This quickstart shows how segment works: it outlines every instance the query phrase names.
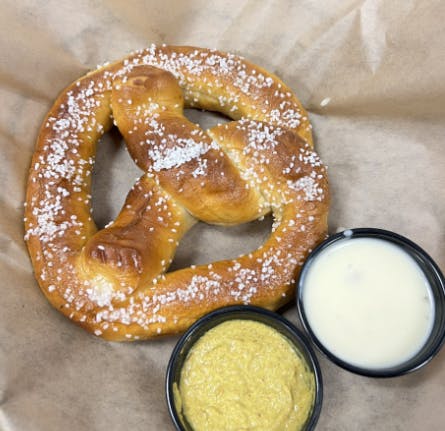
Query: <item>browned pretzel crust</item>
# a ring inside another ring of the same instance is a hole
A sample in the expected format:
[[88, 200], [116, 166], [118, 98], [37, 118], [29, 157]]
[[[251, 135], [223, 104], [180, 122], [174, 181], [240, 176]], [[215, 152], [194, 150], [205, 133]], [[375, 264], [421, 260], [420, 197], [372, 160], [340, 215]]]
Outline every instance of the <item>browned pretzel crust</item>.
[[[106, 65], [78, 80], [61, 93], [43, 123], [30, 169], [25, 215], [26, 239], [39, 285], [52, 305], [87, 330], [110, 340], [143, 339], [182, 331], [203, 314], [224, 305], [246, 303], [274, 309], [286, 303], [294, 294], [294, 280], [307, 254], [326, 234], [329, 197], [326, 170], [312, 148], [311, 132], [307, 114], [293, 93], [275, 76], [239, 57], [213, 50], [188, 47], [152, 46], [112, 65]], [[259, 249], [237, 258], [166, 273], [180, 239], [197, 219], [210, 223], [228, 225], [253, 220], [271, 211], [275, 219], [272, 234]], [[132, 188], [117, 219], [105, 229], [98, 231], [91, 216], [90, 199], [91, 177], [97, 141], [112, 126], [112, 119], [120, 130], [136, 163], [146, 172]], [[193, 107], [222, 112], [235, 121], [205, 131], [184, 117], [183, 107]]]

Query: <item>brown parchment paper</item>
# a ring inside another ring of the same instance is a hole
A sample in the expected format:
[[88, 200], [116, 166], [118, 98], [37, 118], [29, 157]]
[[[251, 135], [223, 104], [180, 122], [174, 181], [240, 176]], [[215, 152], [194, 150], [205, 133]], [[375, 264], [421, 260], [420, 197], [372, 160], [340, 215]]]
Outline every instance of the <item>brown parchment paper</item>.
[[[310, 112], [317, 149], [328, 166], [333, 199], [329, 228], [371, 226], [392, 229], [420, 243], [445, 270], [445, 151], [445, 3], [441, 1], [234, 0], [92, 1], [0, 0], [0, 203], [0, 431], [50, 431], [173, 430], [165, 403], [164, 378], [167, 362], [177, 338], [130, 344], [109, 343], [93, 337], [69, 322], [48, 304], [34, 280], [23, 238], [22, 216], [27, 171], [41, 121], [60, 90], [100, 62], [117, 59], [151, 43], [186, 44], [218, 48], [240, 54], [281, 76], [295, 91]], [[326, 391], [318, 430], [440, 430], [445, 428], [445, 349], [425, 369], [402, 378], [383, 380], [362, 378], [342, 370], [320, 356]], [[174, 266], [178, 267], [236, 255], [259, 245], [270, 229], [270, 219], [230, 229], [197, 227], [183, 240]], [[135, 178], [139, 175], [116, 135], [110, 134], [100, 147], [94, 182], [94, 209], [99, 226], [113, 218]], [[190, 117], [208, 126], [215, 121], [214, 116], [191, 112]], [[298, 324], [295, 306], [285, 312], [286, 317]]]

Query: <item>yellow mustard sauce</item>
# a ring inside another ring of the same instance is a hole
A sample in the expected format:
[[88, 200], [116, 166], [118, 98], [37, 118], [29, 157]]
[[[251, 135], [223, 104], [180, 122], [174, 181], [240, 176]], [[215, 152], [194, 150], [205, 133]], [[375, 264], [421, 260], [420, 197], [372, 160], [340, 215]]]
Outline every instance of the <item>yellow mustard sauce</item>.
[[200, 338], [191, 349], [185, 361], [181, 372], [179, 384], [174, 390], [176, 405], [195, 431], [298, 431], [304, 426], [313, 406], [315, 395], [315, 378], [304, 360], [286, 338], [273, 328], [259, 322], [247, 320], [235, 320], [222, 323], [211, 329]]

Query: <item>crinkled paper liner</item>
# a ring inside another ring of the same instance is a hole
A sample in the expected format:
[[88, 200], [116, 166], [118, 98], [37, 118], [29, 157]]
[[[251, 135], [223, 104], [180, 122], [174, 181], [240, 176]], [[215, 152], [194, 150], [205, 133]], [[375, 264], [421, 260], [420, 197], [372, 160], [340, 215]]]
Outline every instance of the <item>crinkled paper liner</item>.
[[[23, 238], [23, 203], [28, 167], [41, 121], [60, 90], [97, 64], [116, 59], [153, 42], [213, 47], [238, 53], [279, 75], [295, 91], [310, 112], [317, 149], [328, 166], [333, 201], [330, 218], [331, 232], [341, 227], [373, 226], [396, 231], [419, 243], [445, 269], [445, 198], [445, 153], [443, 149], [445, 130], [445, 34], [444, 29], [445, 3], [440, 1], [255, 1], [230, 0], [218, 2], [202, 1], [21, 1], [3, 0], [0, 17], [0, 101], [0, 158], [1, 210], [0, 273], [2, 277], [0, 308], [0, 431], [48, 431], [173, 430], [164, 399], [164, 377], [167, 363], [177, 337], [132, 344], [108, 343], [90, 335], [68, 321], [48, 304], [35, 282]], [[347, 373], [320, 357], [325, 385], [325, 397], [318, 430], [440, 430], [445, 422], [445, 352], [441, 352], [426, 368], [409, 376], [388, 380], [367, 379]], [[257, 247], [267, 235], [272, 221], [266, 220], [228, 229], [198, 225], [183, 241], [175, 263], [177, 267], [229, 257]], [[94, 219], [102, 226], [115, 216], [138, 172], [116, 135], [111, 133], [100, 146], [94, 181]], [[214, 116], [191, 112], [189, 116], [207, 126], [217, 121]], [[292, 305], [284, 315], [297, 324], [296, 310]]]

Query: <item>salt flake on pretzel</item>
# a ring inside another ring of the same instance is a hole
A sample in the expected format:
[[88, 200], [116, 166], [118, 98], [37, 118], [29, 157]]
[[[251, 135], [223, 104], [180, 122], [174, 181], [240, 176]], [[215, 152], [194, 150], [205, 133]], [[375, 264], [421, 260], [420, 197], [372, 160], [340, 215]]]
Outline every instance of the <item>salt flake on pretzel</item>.
[[[25, 213], [26, 239], [39, 285], [51, 304], [90, 332], [110, 340], [148, 339], [157, 335], [181, 332], [202, 315], [222, 306], [243, 303], [275, 309], [291, 299], [294, 292], [294, 281], [307, 254], [326, 234], [329, 199], [326, 170], [313, 148], [308, 115], [290, 89], [275, 76], [237, 56], [213, 50], [189, 47], [152, 46], [116, 63], [102, 67], [75, 82], [61, 93], [43, 123], [30, 169]], [[259, 249], [234, 259], [167, 272], [180, 239], [197, 220], [224, 225], [245, 223], [271, 212], [275, 220], [271, 235]], [[118, 217], [107, 227], [98, 232], [91, 215], [91, 176], [97, 143], [115, 122], [136, 164], [146, 172], [132, 188]], [[206, 131], [183, 117], [184, 106], [221, 112], [234, 120]]]

